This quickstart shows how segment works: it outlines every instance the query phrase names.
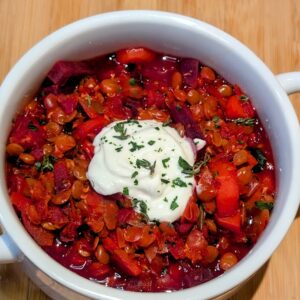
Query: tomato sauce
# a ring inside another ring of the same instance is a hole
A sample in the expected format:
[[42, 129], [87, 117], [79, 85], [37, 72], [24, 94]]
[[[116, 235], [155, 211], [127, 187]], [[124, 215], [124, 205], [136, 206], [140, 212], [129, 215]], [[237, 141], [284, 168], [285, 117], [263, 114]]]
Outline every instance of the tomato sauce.
[[[79, 275], [102, 284], [126, 290], [148, 292], [171, 291], [192, 287], [217, 277], [240, 261], [252, 248], [268, 223], [276, 194], [274, 161], [269, 140], [250, 98], [237, 86], [229, 83], [212, 69], [194, 59], [176, 57], [157, 53], [145, 48], [122, 49], [115, 53], [80, 62], [58, 61], [50, 71], [36, 96], [16, 115], [6, 146], [6, 172], [8, 188], [12, 203], [24, 226], [31, 236], [52, 258]], [[150, 222], [144, 214], [135, 211], [131, 199], [121, 193], [109, 196], [98, 195], [93, 189], [86, 176], [86, 172], [93, 153], [93, 139], [104, 127], [114, 121], [127, 119], [146, 120], [156, 120], [176, 129], [182, 137], [205, 139], [206, 147], [198, 152], [195, 166], [182, 166], [187, 174], [195, 176], [197, 184], [182, 216], [172, 224], [165, 222]]]

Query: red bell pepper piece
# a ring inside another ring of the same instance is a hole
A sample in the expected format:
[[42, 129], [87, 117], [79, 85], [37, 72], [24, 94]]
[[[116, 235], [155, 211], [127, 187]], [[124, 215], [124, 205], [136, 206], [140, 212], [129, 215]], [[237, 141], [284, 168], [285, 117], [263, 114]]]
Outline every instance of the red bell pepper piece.
[[225, 110], [227, 118], [247, 118], [247, 116], [243, 108], [242, 103], [239, 96], [235, 95], [233, 96], [231, 96], [227, 102]]
[[254, 117], [255, 113], [254, 109], [252, 105], [249, 101], [243, 102], [241, 101], [240, 96], [241, 95], [235, 95], [230, 97], [226, 104], [225, 111], [226, 116], [233, 119], [238, 118], [250, 118]]
[[81, 124], [75, 129], [74, 133], [74, 137], [78, 140], [84, 140], [88, 135], [93, 134], [95, 135], [99, 133], [103, 127], [104, 127], [109, 123], [108, 119], [103, 116], [99, 116], [99, 117], [92, 119], [89, 120]]
[[239, 210], [235, 215], [228, 217], [219, 217], [216, 213], [215, 218], [216, 220], [219, 225], [234, 232], [239, 233], [241, 230], [241, 216]]
[[117, 54], [117, 60], [121, 63], [125, 64], [132, 63], [141, 63], [150, 62], [154, 60], [156, 56], [156, 54], [152, 51], [148, 49], [144, 48], [140, 47], [142, 48], [136, 48], [124, 49], [117, 51], [116, 56]]
[[87, 140], [84, 140], [81, 144], [81, 148], [83, 151], [87, 159], [90, 160], [93, 158], [94, 154], [94, 147], [92, 143], [86, 139]]
[[238, 209], [239, 205], [239, 188], [235, 166], [231, 163], [223, 160], [219, 160], [211, 163], [211, 168], [212, 172], [216, 174], [215, 178], [219, 185], [217, 188], [216, 203], [217, 208], [217, 212], [220, 217], [227, 217], [235, 215]]

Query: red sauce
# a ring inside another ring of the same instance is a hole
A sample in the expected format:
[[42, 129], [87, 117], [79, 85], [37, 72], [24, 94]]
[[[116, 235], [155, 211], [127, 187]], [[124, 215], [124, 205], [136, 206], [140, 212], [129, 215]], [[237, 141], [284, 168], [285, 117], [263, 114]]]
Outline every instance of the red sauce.
[[[119, 50], [114, 54], [80, 62], [59, 62], [52, 68], [35, 98], [27, 104], [15, 118], [7, 144], [6, 174], [8, 187], [12, 202], [25, 228], [42, 248], [54, 259], [67, 268], [86, 278], [110, 286], [127, 290], [150, 292], [179, 290], [200, 284], [218, 276], [241, 260], [252, 248], [268, 223], [275, 196], [275, 173], [271, 147], [265, 131], [249, 98], [238, 86], [230, 84], [213, 70], [196, 60], [163, 55], [144, 48]], [[152, 222], [133, 210], [131, 200], [124, 195], [118, 194], [107, 197], [95, 193], [86, 177], [86, 171], [93, 154], [93, 138], [110, 122], [127, 119], [153, 119], [167, 124], [177, 129], [180, 134], [192, 138], [206, 139], [206, 147], [198, 153], [196, 164], [192, 170], [198, 185], [181, 218], [172, 224]]]

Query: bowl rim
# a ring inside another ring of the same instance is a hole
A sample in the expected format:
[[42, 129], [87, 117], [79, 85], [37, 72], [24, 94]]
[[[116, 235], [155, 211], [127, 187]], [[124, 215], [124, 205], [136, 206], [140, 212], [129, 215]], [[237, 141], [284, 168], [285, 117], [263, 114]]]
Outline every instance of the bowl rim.
[[[202, 21], [178, 14], [160, 11], [142, 10], [125, 10], [105, 13], [82, 19], [61, 28], [47, 36], [28, 51], [15, 65], [3, 81], [0, 91], [0, 97], [6, 99], [7, 90], [14, 89], [14, 79], [21, 76], [29, 68], [34, 64], [38, 57], [42, 57], [49, 49], [58, 46], [66, 37], [71, 38], [94, 28], [109, 24], [123, 24], [135, 22], [161, 23], [174, 22], [179, 26], [192, 28], [202, 34], [206, 34], [240, 52], [240, 56], [251, 61], [251, 63], [274, 89], [274, 96], [284, 109], [283, 114], [289, 121], [291, 139], [294, 163], [298, 167], [291, 169], [293, 181], [290, 185], [288, 200], [271, 232], [276, 231], [276, 235], [267, 236], [265, 240], [260, 239], [256, 244], [255, 249], [263, 247], [264, 251], [258, 256], [252, 254], [258, 251], [251, 250], [247, 256], [247, 261], [243, 259], [234, 267], [226, 273], [198, 286], [170, 293], [146, 293], [125, 291], [100, 285], [82, 277], [65, 268], [47, 255], [33, 240], [22, 226], [20, 222], [16, 222], [16, 215], [13, 216], [12, 205], [5, 199], [9, 199], [5, 189], [0, 188], [0, 202], [1, 206], [0, 217], [1, 223], [12, 239], [30, 261], [46, 274], [61, 284], [83, 295], [94, 298], [109, 299], [136, 299], [140, 296], [147, 300], [157, 297], [162, 300], [173, 299], [204, 299], [216, 297], [232, 289], [243, 282], [258, 270], [268, 259], [277, 247], [289, 228], [296, 214], [300, 199], [298, 198], [300, 187], [296, 181], [300, 174], [300, 160], [297, 156], [296, 149], [300, 150], [299, 131], [298, 119], [288, 98], [270, 70], [266, 66], [252, 51], [236, 39], [219, 29]], [[0, 117], [3, 113], [3, 106], [0, 110]], [[45, 261], [49, 262], [46, 266]]]

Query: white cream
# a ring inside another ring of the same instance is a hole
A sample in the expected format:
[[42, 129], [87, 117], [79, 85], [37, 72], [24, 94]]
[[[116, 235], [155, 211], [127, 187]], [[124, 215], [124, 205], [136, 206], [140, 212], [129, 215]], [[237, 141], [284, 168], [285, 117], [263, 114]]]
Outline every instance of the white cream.
[[180, 156], [190, 165], [194, 165], [195, 159], [192, 144], [186, 139], [181, 137], [176, 130], [168, 126], [163, 126], [163, 123], [152, 120], [138, 121], [131, 120], [113, 122], [103, 129], [94, 139], [94, 156], [89, 165], [87, 176], [96, 192], [105, 195], [109, 195], [120, 192], [132, 198], [137, 211], [147, 214], [150, 220], [155, 220], [172, 222], [176, 220], [182, 215], [195, 186], [194, 177], [183, 174], [183, 170], [179, 163]]

